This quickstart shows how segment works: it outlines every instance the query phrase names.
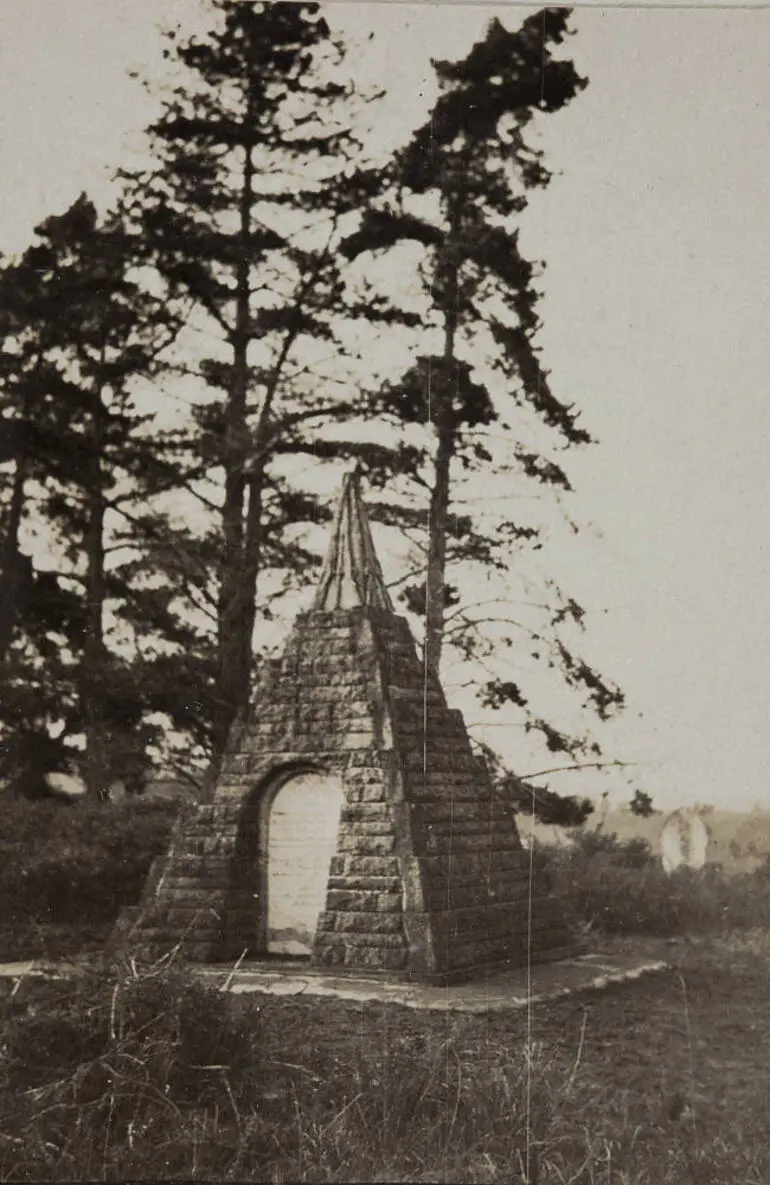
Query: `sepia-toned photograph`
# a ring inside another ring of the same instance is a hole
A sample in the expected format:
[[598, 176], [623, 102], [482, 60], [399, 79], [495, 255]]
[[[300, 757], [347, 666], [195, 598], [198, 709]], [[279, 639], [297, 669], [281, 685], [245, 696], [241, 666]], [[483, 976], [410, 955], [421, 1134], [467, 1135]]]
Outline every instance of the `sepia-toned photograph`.
[[770, 6], [548, 6], [441, 0], [0, 0], [0, 1182], [468, 1183], [472, 1185], [766, 1185], [770, 1180], [770, 399]]

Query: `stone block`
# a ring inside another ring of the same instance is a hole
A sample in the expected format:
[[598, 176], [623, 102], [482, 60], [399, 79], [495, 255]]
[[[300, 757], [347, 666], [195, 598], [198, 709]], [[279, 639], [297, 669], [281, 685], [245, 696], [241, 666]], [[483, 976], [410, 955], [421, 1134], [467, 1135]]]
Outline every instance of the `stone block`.
[[348, 750], [360, 750], [375, 744], [375, 733], [372, 727], [365, 728], [352, 729], [337, 737], [325, 737], [325, 747], [330, 748], [338, 747]]
[[177, 908], [170, 908], [163, 912], [163, 925], [168, 928], [169, 932], [178, 933], [181, 937], [187, 930], [191, 931], [196, 928], [196, 923], [200, 922], [201, 927], [209, 928], [209, 920], [202, 917], [202, 911], [193, 907], [181, 907]]
[[470, 779], [465, 778], [459, 779], [452, 784], [439, 782], [434, 782], [429, 785], [422, 783], [416, 783], [411, 773], [407, 781], [405, 796], [408, 800], [419, 803], [433, 804], [439, 802], [449, 802], [459, 803], [464, 801], [474, 803], [478, 802], [478, 789]]
[[202, 870], [206, 867], [202, 856], [174, 852], [166, 869], [165, 876], [161, 876], [157, 887], [162, 889], [162, 885], [172, 869], [175, 874], [189, 876], [196, 879], [200, 877]]
[[401, 911], [402, 901], [402, 896], [400, 892], [379, 892], [371, 890], [355, 889], [340, 889], [330, 888], [327, 893], [327, 911], [359, 911], [388, 913]]
[[231, 774], [224, 777], [217, 785], [215, 793], [217, 801], [222, 801], [230, 797], [235, 798], [240, 798], [247, 792], [251, 785], [251, 779], [249, 775], [243, 775]]
[[401, 893], [401, 878], [393, 876], [355, 876], [351, 875], [343, 876], [331, 875], [329, 879], [329, 888], [336, 889], [355, 889], [374, 890], [380, 892]]
[[517, 833], [504, 834], [497, 830], [493, 831], [487, 830], [479, 834], [441, 834], [434, 831], [425, 833], [421, 849], [427, 855], [439, 855], [451, 852], [459, 854], [468, 852], [483, 853], [490, 851], [504, 851], [508, 849], [520, 850], [521, 842]]
[[227, 857], [232, 853], [235, 847], [237, 835], [234, 828], [228, 833], [222, 833], [208, 836], [203, 842], [203, 851], [207, 856], [218, 857]]
[[332, 930], [337, 933], [361, 933], [380, 934], [384, 933], [397, 934], [402, 933], [402, 918], [400, 913], [378, 914], [370, 912], [338, 911], [324, 911], [319, 922], [319, 928], [323, 930]]
[[527, 899], [529, 886], [527, 879], [516, 874], [513, 878], [478, 879], [469, 881], [441, 880], [426, 878], [425, 885], [425, 896], [426, 908], [432, 910], [452, 909], [483, 904], [487, 902], [494, 903], [508, 902], [516, 904]]
[[339, 889], [330, 888], [327, 892], [326, 907], [327, 912], [345, 910], [373, 912], [377, 910], [377, 894], [371, 891], [361, 890]]
[[387, 781], [387, 772], [383, 765], [363, 766], [355, 766], [346, 772], [346, 784], [358, 787], [372, 786], [381, 787], [385, 786]]
[[347, 768], [365, 767], [370, 769], [378, 767], [378, 754], [370, 742], [360, 746], [358, 749], [353, 748], [348, 750], [346, 754], [346, 764]]
[[318, 938], [314, 944], [311, 963], [321, 966], [344, 966], [345, 962], [346, 949], [343, 944], [336, 942], [328, 942], [323, 938]]
[[348, 823], [355, 823], [381, 821], [390, 822], [391, 814], [388, 804], [376, 801], [364, 803], [349, 803], [342, 808], [341, 816], [342, 820]]
[[363, 856], [386, 856], [392, 854], [395, 849], [395, 840], [393, 836], [383, 835], [373, 835], [341, 834], [338, 843], [338, 853], [353, 853]]
[[400, 970], [406, 967], [407, 961], [407, 950], [391, 950], [379, 947], [355, 947], [347, 946], [345, 953], [345, 967], [378, 970]]
[[344, 808], [339, 827], [339, 836], [355, 836], [368, 837], [387, 836], [393, 833], [393, 821], [386, 817], [363, 819], [351, 819], [346, 817], [346, 812]]
[[555, 926], [554, 918], [545, 916], [534, 906], [530, 917], [527, 900], [522, 900], [518, 906], [508, 902], [460, 908], [444, 911], [437, 911], [431, 915], [433, 929], [439, 940], [464, 941], [471, 937], [481, 940], [521, 941], [530, 935], [546, 933]]
[[466, 934], [462, 940], [451, 942], [447, 948], [447, 959], [451, 969], [467, 969], [471, 974], [486, 965], [506, 962], [511, 966], [524, 966], [529, 959], [539, 960], [552, 957], [554, 953], [574, 953], [575, 947], [566, 929], [535, 932], [528, 938], [525, 933], [515, 934], [504, 937], [496, 936], [478, 937]]
[[527, 962], [527, 952], [514, 945], [484, 942], [469, 942], [462, 945], [454, 945], [447, 953], [446, 960], [448, 972], [468, 970], [471, 974], [481, 968], [506, 963], [511, 966], [521, 966]]
[[394, 892], [379, 892], [377, 895], [377, 908], [378, 912], [384, 913], [388, 912], [401, 913], [403, 908], [403, 891], [396, 891]]
[[351, 804], [362, 803], [376, 803], [385, 802], [386, 798], [386, 791], [384, 785], [367, 784], [363, 785], [347, 784], [345, 790], [347, 802]]
[[462, 836], [490, 836], [498, 831], [494, 820], [466, 818], [457, 815], [451, 818], [422, 823], [423, 834], [432, 834], [437, 836], [454, 838]]
[[495, 821], [490, 811], [489, 804], [476, 798], [470, 799], [454, 800], [449, 794], [439, 799], [428, 803], [423, 801], [410, 803], [410, 814], [414, 824], [420, 826], [429, 823], [436, 825], [453, 823], [457, 825], [467, 822], [482, 823], [487, 826], [495, 826]]
[[213, 893], [223, 896], [229, 885], [229, 878], [225, 875], [208, 874], [205, 879], [178, 875], [170, 872], [163, 881], [163, 891], [165, 895], [176, 900], [191, 898], [205, 903]]
[[472, 754], [465, 750], [459, 751], [453, 746], [430, 745], [426, 755], [418, 751], [406, 754], [406, 761], [409, 769], [420, 770], [425, 769], [434, 774], [451, 772], [458, 773], [463, 772], [475, 774], [479, 777], [479, 785], [484, 786], [488, 781], [488, 774], [480, 775], [478, 766]]
[[333, 856], [330, 868], [331, 875], [338, 876], [388, 876], [395, 877], [399, 876], [399, 864], [397, 858], [392, 855], [347, 855]]
[[377, 947], [381, 949], [398, 950], [405, 951], [407, 948], [404, 935], [399, 933], [361, 933], [347, 932], [343, 935], [324, 932], [323, 939], [334, 941], [342, 940], [346, 948], [361, 947]]

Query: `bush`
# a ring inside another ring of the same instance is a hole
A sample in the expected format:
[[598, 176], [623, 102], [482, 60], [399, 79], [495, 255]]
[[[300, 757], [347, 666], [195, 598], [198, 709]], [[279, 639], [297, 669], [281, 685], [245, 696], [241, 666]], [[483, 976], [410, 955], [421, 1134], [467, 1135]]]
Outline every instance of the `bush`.
[[[204, 1114], [217, 1135], [215, 1146], [222, 1160], [237, 1131], [232, 1082], [240, 1094], [247, 1082], [252, 1092], [259, 1065], [258, 1027], [231, 1021], [226, 997], [173, 971], [103, 977], [92, 975], [49, 991], [50, 999], [14, 1017], [6, 1024], [0, 1084], [0, 1123], [6, 1140], [0, 1150], [0, 1164], [4, 1179], [37, 1180], [106, 1180], [188, 1178], [191, 1146], [203, 1134], [197, 1123]], [[205, 1140], [198, 1157], [206, 1165]]]
[[644, 839], [621, 841], [614, 835], [599, 831], [571, 832], [571, 846], [559, 849], [542, 847], [538, 856], [554, 881], [554, 889], [568, 900], [577, 919], [586, 929], [605, 934], [663, 936], [716, 934], [751, 928], [762, 923], [770, 907], [770, 878], [765, 867], [751, 873], [729, 874], [714, 865], [697, 871], [683, 868], [668, 875]]
[[137, 902], [152, 861], [166, 850], [177, 807], [167, 802], [135, 800], [113, 805], [87, 802], [68, 804], [55, 801], [5, 800], [0, 841], [0, 915], [4, 927], [19, 930], [49, 924], [61, 926], [105, 926], [115, 919], [122, 907]]

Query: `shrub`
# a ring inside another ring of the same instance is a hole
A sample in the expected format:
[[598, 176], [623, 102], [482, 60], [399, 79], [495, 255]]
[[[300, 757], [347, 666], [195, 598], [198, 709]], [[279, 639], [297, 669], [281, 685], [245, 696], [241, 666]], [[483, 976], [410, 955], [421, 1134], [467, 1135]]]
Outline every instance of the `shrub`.
[[5, 927], [21, 928], [50, 923], [61, 925], [104, 925], [115, 919], [123, 906], [137, 901], [152, 861], [166, 849], [177, 808], [168, 802], [129, 800], [118, 805], [83, 802], [68, 804], [55, 801], [5, 800], [0, 841], [0, 916]]
[[554, 888], [568, 900], [578, 921], [587, 929], [607, 934], [669, 936], [691, 934], [723, 933], [757, 926], [770, 908], [770, 879], [764, 867], [752, 873], [729, 874], [714, 865], [697, 871], [684, 868], [667, 875], [644, 839], [619, 840], [616, 836], [601, 831], [571, 832], [571, 846], [559, 849], [542, 847], [539, 856], [554, 882]]
[[[32, 1007], [6, 1023], [0, 1085], [0, 1123], [6, 1141], [0, 1149], [0, 1172], [22, 1180], [159, 1179], [189, 1176], [191, 1141], [201, 1137], [195, 1126], [203, 1115], [208, 1116], [217, 1154], [221, 1164], [238, 1128], [234, 1090], [257, 1094], [254, 1080], [259, 1071], [258, 1025], [248, 1025], [230, 1017], [227, 997], [172, 970], [159, 974], [147, 971], [103, 978], [94, 974], [51, 990], [44, 1007]], [[207, 1152], [204, 1141], [197, 1155], [205, 1171]]]

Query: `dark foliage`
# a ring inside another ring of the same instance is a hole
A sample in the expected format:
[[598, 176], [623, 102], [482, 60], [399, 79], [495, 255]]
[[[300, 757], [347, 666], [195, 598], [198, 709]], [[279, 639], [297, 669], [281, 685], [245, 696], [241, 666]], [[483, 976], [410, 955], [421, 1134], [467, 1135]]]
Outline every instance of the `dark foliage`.
[[635, 792], [630, 804], [630, 809], [632, 813], [640, 817], [646, 818], [655, 813], [655, 809], [652, 798], [648, 793], [637, 789]]
[[0, 836], [0, 915], [4, 935], [14, 931], [23, 933], [33, 926], [56, 925], [83, 926], [114, 921], [123, 906], [137, 903], [152, 861], [165, 852], [177, 809], [172, 803], [138, 800], [107, 806], [86, 801], [71, 803], [48, 800], [35, 803], [5, 800], [3, 806], [3, 827]]
[[576, 917], [588, 931], [610, 935], [647, 935], [662, 936], [720, 934], [751, 929], [761, 924], [768, 908], [766, 872], [728, 874], [714, 865], [695, 872], [685, 868], [668, 875], [644, 839], [621, 840], [599, 829], [573, 831], [569, 847], [544, 847], [539, 853], [554, 879], [555, 891], [563, 893]]
[[[420, 249], [419, 273], [427, 310], [414, 331], [414, 360], [403, 374], [381, 389], [382, 415], [399, 428], [423, 425], [428, 429], [426, 447], [402, 474], [401, 522], [418, 545], [415, 561], [425, 592], [412, 585], [401, 595], [424, 622], [426, 662], [438, 670], [444, 645], [487, 666], [509, 666], [505, 653], [521, 630], [509, 605], [487, 614], [454, 593], [471, 567], [493, 575], [519, 569], [528, 548], [542, 549], [546, 535], [536, 522], [501, 523], [496, 529], [456, 505], [469, 475], [528, 480], [558, 496], [572, 489], [561, 453], [592, 442], [575, 406], [558, 399], [539, 356], [539, 266], [521, 254], [517, 221], [534, 191], [547, 185], [552, 175], [530, 132], [535, 119], [566, 108], [587, 83], [559, 52], [568, 33], [569, 9], [538, 12], [512, 30], [493, 20], [482, 39], [458, 62], [434, 62], [440, 93], [427, 119], [389, 162], [356, 230], [342, 244], [351, 260], [371, 256], [397, 259], [405, 243]], [[575, 651], [560, 627], [584, 624], [584, 609], [552, 584], [546, 589], [543, 626], [533, 636], [544, 645], [535, 656], [580, 695], [588, 712], [602, 721], [623, 708], [623, 692]], [[517, 680], [500, 675], [490, 680], [480, 693], [485, 706], [514, 707], [532, 731], [541, 733], [549, 749], [577, 755], [596, 751], [587, 735], [572, 736], [536, 708]], [[422, 343], [441, 335], [443, 348], [427, 353]], [[510, 622], [509, 637], [497, 637], [507, 618]], [[490, 447], [495, 437], [507, 446]]]

